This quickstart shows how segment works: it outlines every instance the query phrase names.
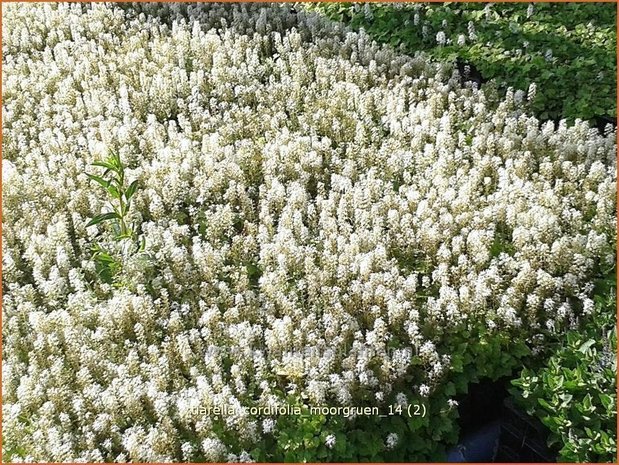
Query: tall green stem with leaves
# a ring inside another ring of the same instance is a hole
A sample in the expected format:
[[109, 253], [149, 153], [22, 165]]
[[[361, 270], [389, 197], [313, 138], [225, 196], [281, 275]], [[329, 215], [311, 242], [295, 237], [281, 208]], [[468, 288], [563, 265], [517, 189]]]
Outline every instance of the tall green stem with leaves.
[[98, 276], [105, 282], [111, 284], [116, 284], [116, 277], [122, 270], [123, 260], [127, 255], [144, 250], [144, 239], [140, 240], [134, 225], [129, 226], [129, 216], [132, 199], [138, 187], [138, 181], [135, 180], [126, 186], [125, 168], [117, 152], [113, 152], [106, 160], [96, 162], [92, 165], [106, 169], [101, 175], [87, 173], [88, 177], [103, 187], [110, 198], [111, 211], [94, 216], [85, 227], [89, 227], [104, 222], [110, 223], [113, 231], [113, 241], [118, 242], [129, 243], [129, 249], [121, 247], [123, 253], [120, 259], [115, 256], [99, 244], [94, 245], [92, 258], [95, 262]]

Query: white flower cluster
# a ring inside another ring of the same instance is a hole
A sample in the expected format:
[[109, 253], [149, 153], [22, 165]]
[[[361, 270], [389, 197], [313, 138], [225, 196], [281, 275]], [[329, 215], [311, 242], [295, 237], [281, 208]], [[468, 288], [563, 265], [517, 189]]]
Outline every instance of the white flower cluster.
[[[393, 399], [410, 369], [421, 381], [408, 392], [429, 396], [450, 372], [450, 358], [443, 343], [457, 331], [478, 325], [524, 338], [567, 324], [591, 305], [591, 281], [597, 270], [615, 263], [615, 132], [600, 137], [583, 122], [556, 128], [523, 114], [512, 95], [497, 103], [472, 86], [463, 87], [451, 68], [399, 53], [290, 5], [240, 4], [9, 4], [3, 6], [3, 374], [3, 446], [15, 461], [252, 461], [247, 451], [277, 427], [272, 421], [247, 414], [242, 405], [282, 406], [281, 383], [309, 402], [356, 406], [361, 390], [375, 390], [377, 402]], [[114, 288], [96, 280], [90, 250], [99, 226], [86, 228], [88, 220], [105, 209], [105, 198], [84, 174], [113, 147], [128, 166], [127, 176], [140, 182], [133, 211], [151, 259], [127, 264], [124, 288]], [[237, 413], [219, 418], [199, 414], [199, 407], [229, 407]], [[397, 436], [389, 435], [386, 446], [395, 448]]]

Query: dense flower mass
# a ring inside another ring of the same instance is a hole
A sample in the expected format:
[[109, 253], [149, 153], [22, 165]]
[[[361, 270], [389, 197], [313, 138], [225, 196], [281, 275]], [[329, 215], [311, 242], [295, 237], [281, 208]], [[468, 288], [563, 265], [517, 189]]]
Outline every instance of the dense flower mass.
[[[255, 415], [242, 407], [283, 407], [292, 397], [306, 404], [344, 406], [406, 404], [412, 396], [431, 398], [458, 368], [449, 342], [455, 334], [501, 335], [536, 346], [550, 332], [565, 329], [591, 310], [592, 279], [615, 262], [616, 133], [598, 134], [585, 123], [540, 125], [511, 93], [500, 102], [460, 78], [450, 67], [402, 54], [291, 5], [237, 4], [11, 4], [3, 6], [3, 314], [3, 447], [15, 461], [251, 461], [254, 445], [278, 430], [278, 419]], [[91, 217], [107, 210], [106, 199], [87, 176], [89, 164], [104, 157], [116, 149], [128, 167], [127, 176], [140, 182], [131, 215], [145, 240], [145, 253], [127, 257], [120, 287], [97, 280], [90, 252], [97, 234], [108, 235], [104, 225], [85, 227]], [[395, 431], [381, 431], [383, 448], [392, 449], [405, 442]], [[202, 413], [200, 408], [230, 408], [231, 414], [216, 418]], [[329, 434], [320, 443], [336, 449], [341, 442]]]

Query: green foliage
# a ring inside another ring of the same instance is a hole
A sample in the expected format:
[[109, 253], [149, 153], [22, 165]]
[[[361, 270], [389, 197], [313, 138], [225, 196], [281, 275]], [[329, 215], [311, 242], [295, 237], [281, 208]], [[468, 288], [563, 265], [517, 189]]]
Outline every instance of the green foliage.
[[[401, 410], [385, 407], [381, 412], [381, 416], [370, 415], [353, 418], [311, 414], [307, 405], [296, 399], [296, 405], [301, 405], [303, 415], [279, 416], [276, 431], [272, 437], [267, 437], [266, 442], [251, 452], [258, 461], [291, 462], [372, 462], [434, 461], [445, 460], [445, 445], [455, 443], [459, 434], [456, 423], [457, 409], [446, 407], [447, 397], [439, 395], [423, 401], [411, 395], [408, 400], [417, 404], [425, 403], [428, 410], [425, 416], [419, 415], [408, 415], [405, 408]], [[389, 447], [386, 441], [387, 435], [394, 433], [398, 436], [398, 440], [395, 446]], [[335, 439], [332, 445], [326, 444], [329, 436]], [[395, 405], [395, 399], [390, 405]]]
[[530, 414], [539, 418], [550, 429], [549, 445], [559, 449], [559, 462], [615, 462], [617, 450], [616, 412], [617, 340], [614, 292], [606, 296], [597, 298], [597, 311], [582, 330], [569, 331], [562, 346], [550, 357], [545, 366], [538, 370], [524, 369], [519, 378], [511, 383], [517, 387], [513, 391], [518, 403]]
[[[578, 118], [589, 120], [596, 116], [616, 116], [616, 26], [616, 4], [610, 3], [537, 3], [532, 6], [532, 15], [527, 4], [510, 3], [495, 3], [487, 7], [482, 3], [413, 4], [400, 6], [389, 4], [370, 4], [366, 7], [350, 3], [323, 3], [314, 5], [331, 18], [349, 24], [355, 29], [362, 28], [378, 41], [403, 48], [408, 53], [422, 51], [439, 60], [460, 61], [474, 66], [485, 79], [494, 79], [503, 93], [509, 87], [526, 91], [533, 82], [537, 84], [537, 91], [530, 105], [533, 112], [542, 119]], [[444, 32], [446, 41], [442, 46], [437, 42], [438, 32]], [[457, 40], [464, 35], [464, 43]]]
[[143, 251], [145, 246], [144, 240], [140, 238], [136, 230], [135, 224], [129, 226], [129, 217], [132, 198], [138, 189], [138, 181], [134, 180], [126, 187], [125, 168], [117, 152], [112, 152], [107, 160], [94, 162], [93, 165], [105, 169], [101, 176], [87, 173], [88, 177], [102, 187], [108, 195], [111, 211], [94, 216], [85, 227], [93, 226], [102, 223], [108, 223], [111, 227], [113, 241], [120, 244], [120, 253], [110, 250], [98, 243], [93, 245], [92, 258], [95, 263], [97, 274], [104, 283], [119, 285], [117, 278], [123, 267], [123, 257]]
[[15, 458], [20, 458], [27, 457], [30, 453], [29, 446], [20, 442], [15, 440], [21, 433], [32, 434], [34, 431], [30, 415], [22, 413], [19, 416], [21, 421], [19, 429], [23, 431], [8, 431], [3, 428], [2, 435], [2, 463], [12, 463]]
[[[310, 413], [308, 402], [296, 396], [285, 395], [282, 390], [276, 392], [287, 404], [301, 408], [302, 415], [285, 415], [277, 417], [277, 424], [273, 434], [265, 434], [261, 443], [250, 451], [253, 458], [260, 462], [426, 462], [446, 461], [446, 449], [456, 443], [459, 437], [458, 410], [455, 405], [450, 405], [449, 401], [467, 393], [469, 385], [484, 378], [496, 379], [511, 374], [516, 366], [522, 366], [523, 361], [531, 352], [522, 340], [503, 333], [489, 332], [483, 325], [468, 329], [462, 328], [442, 334], [442, 349], [451, 353], [451, 367], [447, 376], [437, 382], [430, 396], [425, 399], [410, 390], [410, 386], [419, 383], [419, 369], [424, 365], [420, 357], [413, 357], [412, 366], [402, 381], [394, 385], [392, 393], [379, 411], [380, 415], [358, 416], [354, 418], [346, 418], [341, 415], [318, 415]], [[424, 406], [426, 415], [410, 413], [406, 409], [388, 408], [397, 404], [395, 395], [401, 392], [407, 395], [407, 404]], [[397, 434], [398, 440], [396, 446], [388, 447], [387, 436], [393, 433]], [[372, 393], [368, 392], [366, 397], [367, 405], [376, 405]], [[336, 439], [331, 447], [327, 446], [327, 439], [330, 435]]]

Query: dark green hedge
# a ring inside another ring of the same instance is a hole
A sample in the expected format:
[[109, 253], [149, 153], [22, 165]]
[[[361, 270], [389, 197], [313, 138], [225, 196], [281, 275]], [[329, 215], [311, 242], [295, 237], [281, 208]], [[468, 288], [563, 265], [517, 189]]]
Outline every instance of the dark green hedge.
[[[355, 29], [363, 28], [376, 40], [396, 46], [402, 46], [407, 53], [422, 51], [439, 60], [459, 60], [474, 66], [484, 79], [495, 79], [500, 87], [527, 90], [533, 81], [537, 84], [537, 92], [531, 108], [540, 119], [580, 118], [587, 120], [602, 116], [616, 117], [616, 3], [561, 3], [511, 4], [455, 3], [433, 4], [420, 3], [402, 4], [377, 3], [373, 4], [333, 3], [315, 6], [331, 18], [349, 24]], [[443, 33], [446, 43], [440, 44]]]

